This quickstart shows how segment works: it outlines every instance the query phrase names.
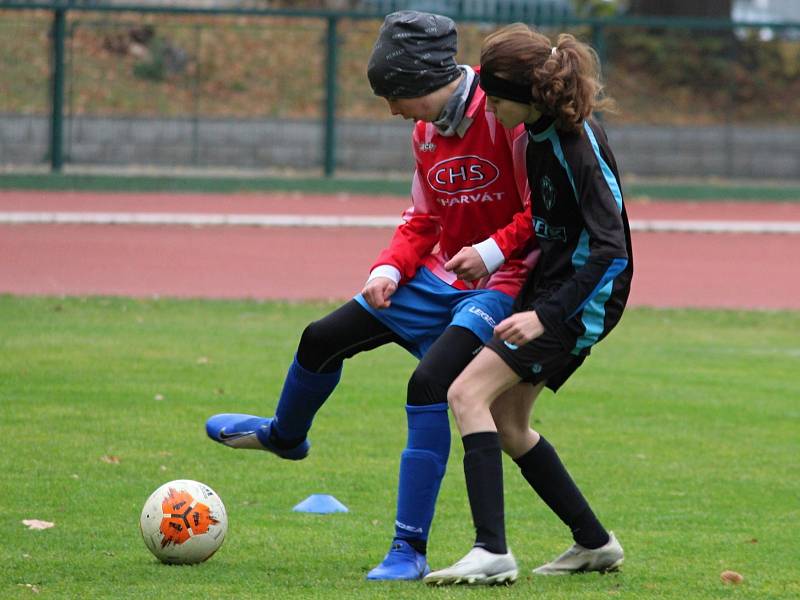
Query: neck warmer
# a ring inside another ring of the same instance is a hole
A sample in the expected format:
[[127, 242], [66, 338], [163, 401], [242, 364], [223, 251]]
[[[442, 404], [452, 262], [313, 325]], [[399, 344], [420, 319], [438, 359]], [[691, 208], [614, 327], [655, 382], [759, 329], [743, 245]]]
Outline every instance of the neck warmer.
[[459, 69], [464, 75], [457, 88], [447, 102], [442, 112], [439, 116], [437, 120], [433, 123], [439, 134], [445, 137], [450, 137], [455, 135], [464, 116], [470, 96], [475, 78], [475, 72], [469, 65], [459, 65]]

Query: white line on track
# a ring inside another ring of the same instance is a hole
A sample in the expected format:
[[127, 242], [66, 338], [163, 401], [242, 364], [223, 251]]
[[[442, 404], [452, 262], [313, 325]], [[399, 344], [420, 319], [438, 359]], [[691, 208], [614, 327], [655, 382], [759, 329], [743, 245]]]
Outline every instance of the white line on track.
[[[280, 227], [324, 227], [331, 228], [344, 227], [395, 228], [400, 222], [400, 218], [385, 216], [343, 215], [245, 214], [134, 213], [58, 212], [0, 212], [0, 224], [70, 224], [117, 225], [230, 226]], [[631, 231], [640, 232], [737, 233], [768, 234], [800, 234], [800, 221], [736, 221], [714, 220], [630, 220]]]
[[398, 217], [343, 215], [240, 214], [198, 214], [176, 213], [92, 213], [70, 212], [0, 212], [0, 223], [7, 224], [85, 224], [108, 225], [164, 225], [292, 227], [395, 227], [401, 222]]

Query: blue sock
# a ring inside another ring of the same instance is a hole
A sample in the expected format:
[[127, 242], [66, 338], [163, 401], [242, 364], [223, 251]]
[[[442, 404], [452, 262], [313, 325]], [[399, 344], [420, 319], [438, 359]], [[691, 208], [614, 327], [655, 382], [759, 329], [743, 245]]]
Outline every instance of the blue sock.
[[300, 440], [306, 437], [316, 413], [335, 388], [339, 381], [342, 369], [329, 373], [315, 373], [307, 370], [300, 365], [295, 357], [288, 371], [275, 414], [274, 431], [282, 440]]
[[397, 510], [395, 525], [395, 537], [401, 539], [427, 541], [440, 485], [445, 473], [450, 447], [451, 435], [446, 403], [438, 403], [430, 405], [420, 406], [407, 405], [408, 432], [407, 445], [401, 456]]

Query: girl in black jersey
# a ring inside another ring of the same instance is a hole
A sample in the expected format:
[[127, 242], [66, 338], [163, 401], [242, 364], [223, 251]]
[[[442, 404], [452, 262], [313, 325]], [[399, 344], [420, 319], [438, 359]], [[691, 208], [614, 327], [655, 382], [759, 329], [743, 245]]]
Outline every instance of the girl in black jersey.
[[604, 529], [561, 462], [554, 448], [529, 425], [533, 403], [544, 386], [557, 390], [581, 364], [594, 344], [606, 336], [619, 320], [628, 297], [632, 273], [630, 233], [616, 164], [603, 129], [591, 114], [610, 102], [601, 98], [598, 57], [590, 47], [567, 34], [559, 35], [556, 44], [522, 24], [505, 27], [486, 39], [481, 52], [481, 86], [487, 94], [487, 107], [507, 129], [524, 122], [529, 135], [525, 159], [531, 193], [533, 230], [543, 254], [516, 301], [515, 313], [496, 326], [493, 338], [454, 382], [447, 395], [465, 447], [464, 468], [477, 539], [471, 551], [453, 566], [427, 575], [426, 583], [512, 583], [517, 577], [517, 564], [505, 541], [501, 448], [513, 458], [532, 487], [571, 530], [575, 544], [556, 559], [534, 570], [537, 575], [616, 570], [623, 561], [623, 550], [615, 536]]

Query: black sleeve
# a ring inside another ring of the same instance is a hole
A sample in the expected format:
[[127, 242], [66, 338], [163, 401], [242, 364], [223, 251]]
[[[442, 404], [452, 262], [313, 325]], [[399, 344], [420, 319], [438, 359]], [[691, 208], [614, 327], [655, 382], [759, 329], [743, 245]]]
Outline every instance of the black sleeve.
[[[546, 329], [563, 329], [563, 323], [579, 313], [589, 301], [596, 297], [627, 265], [628, 259], [626, 237], [622, 214], [622, 196], [613, 161], [605, 159], [611, 153], [602, 151], [596, 137], [585, 131], [581, 136], [572, 136], [562, 141], [565, 159], [570, 170], [584, 228], [577, 246], [576, 258], [586, 260], [564, 284], [542, 304], [536, 307], [537, 315]], [[588, 252], [588, 256], [580, 257], [581, 252]]]

